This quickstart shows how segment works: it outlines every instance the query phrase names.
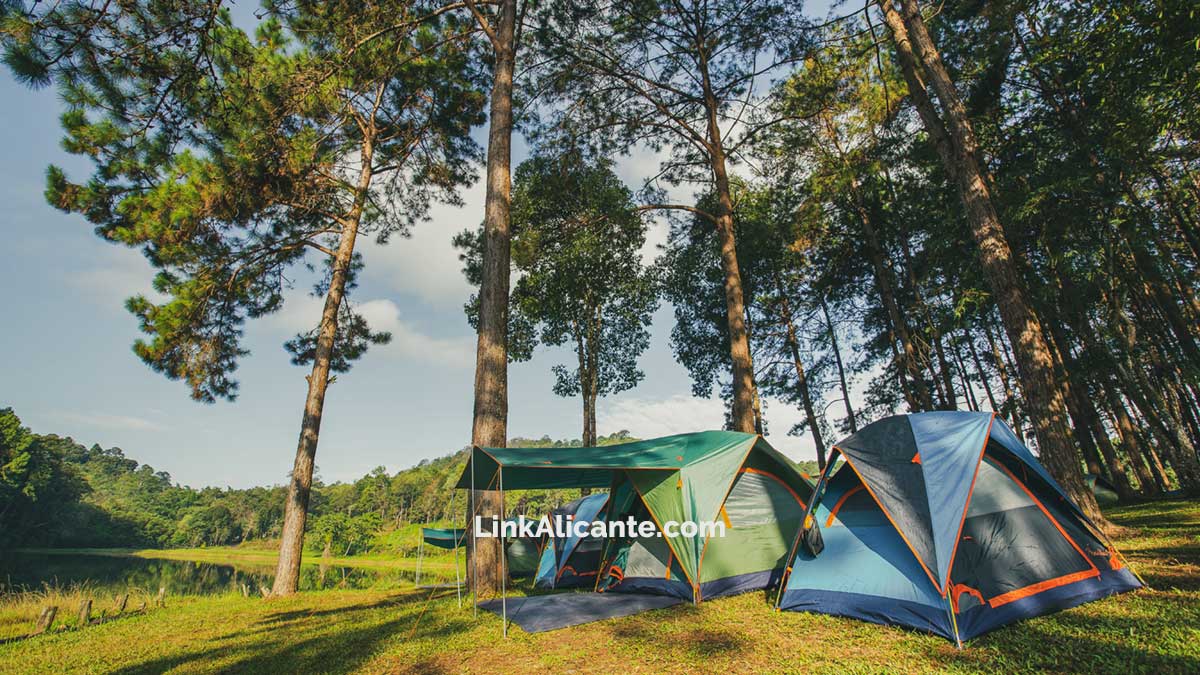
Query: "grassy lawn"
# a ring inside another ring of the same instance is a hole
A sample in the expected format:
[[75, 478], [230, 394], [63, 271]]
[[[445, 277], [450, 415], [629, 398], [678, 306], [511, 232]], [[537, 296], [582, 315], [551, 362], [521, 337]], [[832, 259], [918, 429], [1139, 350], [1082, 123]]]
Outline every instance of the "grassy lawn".
[[[67, 549], [21, 549], [32, 553], [128, 556], [152, 559], [178, 560], [270, 568], [274, 568], [277, 560], [277, 549], [257, 545], [192, 548], [156, 549], [85, 548]], [[417, 558], [381, 554], [322, 557], [306, 550], [303, 560], [304, 564], [378, 569], [414, 571]], [[454, 554], [431, 547], [425, 554], [421, 564], [423, 569], [431, 571], [443, 571], [453, 574]]]
[[453, 591], [322, 591], [268, 601], [231, 596], [174, 600], [164, 609], [94, 627], [0, 646], [0, 673], [65, 671], [134, 673], [289, 672], [489, 673], [493, 672], [636, 673], [691, 672], [736, 673], [968, 673], [1056, 672], [1067, 673], [1200, 673], [1200, 501], [1188, 501], [1120, 508], [1109, 515], [1132, 531], [1118, 542], [1132, 565], [1154, 588], [1118, 596], [1001, 629], [972, 642], [961, 653], [942, 638], [827, 616], [771, 611], [764, 594], [756, 593], [534, 635], [513, 628], [507, 640], [500, 638], [500, 619], [482, 611], [475, 620], [469, 608], [458, 609]]

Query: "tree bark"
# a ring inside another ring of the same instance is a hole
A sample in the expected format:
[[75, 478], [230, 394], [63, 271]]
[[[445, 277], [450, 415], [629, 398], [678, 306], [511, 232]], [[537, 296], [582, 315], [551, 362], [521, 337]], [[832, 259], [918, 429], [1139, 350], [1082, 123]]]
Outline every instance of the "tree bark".
[[917, 411], [934, 409], [933, 401], [919, 366], [917, 351], [907, 324], [895, 295], [891, 279], [891, 271], [887, 264], [881, 241], [868, 213], [856, 180], [851, 189], [853, 205], [861, 223], [880, 298], [888, 314], [891, 323], [901, 343], [902, 359], [901, 366], [911, 389]]
[[720, 128], [718, 122], [719, 105], [713, 93], [709, 76], [707, 56], [701, 48], [700, 59], [700, 74], [703, 86], [708, 138], [708, 150], [710, 166], [713, 175], [718, 206], [715, 222], [720, 250], [732, 366], [732, 426], [735, 431], [756, 433], [755, 402], [757, 395], [753, 374], [753, 365], [745, 319], [745, 306], [740, 269], [736, 252], [732, 196]]
[[343, 224], [339, 244], [333, 260], [330, 281], [319, 326], [312, 368], [307, 380], [308, 388], [297, 450], [288, 486], [276, 573], [271, 592], [274, 597], [294, 594], [298, 589], [305, 529], [323, 409], [338, 326], [338, 313], [343, 301], [347, 278], [352, 264], [357, 232], [370, 187], [372, 176], [373, 145], [369, 136], [363, 143], [355, 202]]
[[[482, 280], [479, 292], [479, 312], [472, 434], [472, 444], [481, 447], [505, 447], [507, 440], [507, 334], [510, 270], [511, 151], [513, 125], [513, 86], [516, 52], [516, 0], [501, 0], [494, 24], [486, 25], [486, 18], [471, 5], [492, 44], [495, 60], [490, 104], [486, 178]], [[473, 583], [478, 598], [499, 592], [503, 573], [500, 539], [467, 537], [468, 583]], [[484, 518], [503, 516], [500, 494], [494, 490], [474, 490], [468, 507], [471, 514]], [[469, 519], [468, 528], [474, 528]]]
[[980, 410], [979, 402], [970, 384], [968, 373], [963, 358], [959, 344], [952, 334], [950, 335], [951, 345], [955, 363], [959, 374], [965, 397], [971, 410], [976, 411]]
[[931, 364], [931, 373], [936, 379], [940, 374], [941, 382], [941, 388], [944, 397], [942, 408], [949, 410], [956, 410], [958, 406], [956, 392], [954, 387], [952, 369], [947, 359], [940, 335], [933, 335], [933, 342], [938, 363], [938, 372], [934, 372]]
[[[1053, 362], [1046, 339], [1019, 283], [1017, 265], [996, 212], [978, 160], [978, 148], [973, 129], [962, 102], [921, 17], [917, 0], [905, 0], [903, 16], [898, 13], [890, 0], [878, 0], [894, 39], [906, 79], [926, 129], [941, 129], [941, 136], [950, 136], [950, 149], [939, 145], [939, 151], [948, 172], [957, 182], [982, 266], [1016, 355], [1023, 392], [1031, 410], [1037, 411], [1032, 420], [1037, 437], [1041, 460], [1085, 513], [1101, 527], [1110, 527], [1084, 480], [1067, 421], [1066, 397], [1061, 385], [1055, 381]], [[946, 126], [925, 93], [923, 76], [928, 77], [945, 114]]]
[[831, 319], [826, 299], [821, 295], [820, 303], [839, 378], [839, 384], [851, 433], [857, 433], [857, 423], [848, 388], [844, 365], [842, 360], [834, 326]]
[[1132, 466], [1140, 484], [1140, 489], [1143, 494], [1151, 497], [1158, 496], [1163, 487], [1153, 474], [1150, 464], [1141, 447], [1129, 416], [1124, 405], [1114, 387], [1103, 387], [1106, 393], [1110, 410], [1113, 420], [1113, 425], [1117, 432], [1121, 445]]
[[811, 394], [806, 372], [801, 358], [794, 320], [788, 299], [784, 294], [782, 285], [777, 281], [777, 287], [780, 294], [782, 319], [785, 325], [787, 345], [794, 364], [802, 404], [806, 417], [807, 424], [812, 434], [816, 450], [819, 468], [823, 470], [826, 463], [826, 449]]
[[999, 412], [1000, 408], [995, 397], [988, 375], [983, 365], [975, 342], [968, 332], [967, 339], [968, 349], [975, 367], [977, 375], [984, 389], [990, 406], [993, 411]]
[[986, 320], [982, 324], [985, 336], [989, 345], [994, 364], [1000, 379], [1005, 395], [1005, 400], [1001, 407], [1002, 415], [1005, 411], [1010, 416], [1011, 426], [1018, 439], [1024, 442], [1019, 407], [1019, 402], [1016, 398], [1008, 374], [1008, 368], [1005, 354], [1000, 348]]
[[1184, 423], [1178, 411], [1154, 383], [1150, 381], [1145, 372], [1133, 362], [1132, 355], [1135, 351], [1136, 338], [1131, 320], [1114, 299], [1110, 297], [1116, 336], [1121, 340], [1120, 360], [1114, 359], [1117, 375], [1127, 381], [1126, 393], [1130, 395], [1136, 406], [1141, 409], [1151, 431], [1162, 439], [1162, 447], [1182, 489], [1189, 494], [1200, 494], [1200, 459], [1184, 428]]

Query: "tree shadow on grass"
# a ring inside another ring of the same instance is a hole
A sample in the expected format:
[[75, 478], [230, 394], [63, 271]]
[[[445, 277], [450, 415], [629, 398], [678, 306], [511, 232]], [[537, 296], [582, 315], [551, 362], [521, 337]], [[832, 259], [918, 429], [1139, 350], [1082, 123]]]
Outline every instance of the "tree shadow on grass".
[[[1136, 612], [1123, 613], [1115, 609], [1101, 614], [1067, 611], [1013, 624], [971, 641], [957, 658], [982, 670], [992, 670], [1002, 664], [1005, 670], [1047, 672], [1132, 675], [1136, 673], [1200, 673], [1200, 658], [1188, 654], [1172, 653], [1179, 646], [1162, 634], [1175, 617], [1154, 617], [1148, 620]], [[1174, 604], [1180, 612], [1194, 616], [1196, 599], [1159, 597], [1154, 602]], [[992, 662], [998, 653], [1002, 659], [1000, 663]]]
[[[121, 675], [147, 675], [189, 665], [199, 665], [201, 670], [218, 670], [223, 673], [304, 673], [311, 672], [346, 673], [354, 671], [376, 656], [382, 646], [399, 638], [418, 640], [445, 638], [471, 629], [474, 624], [464, 617], [430, 623], [425, 615], [424, 606], [406, 598], [390, 598], [372, 603], [313, 611], [278, 612], [267, 616], [246, 630], [236, 631], [196, 644], [200, 649], [152, 659], [114, 671]], [[436, 659], [426, 661], [418, 672], [445, 672]], [[392, 618], [380, 621], [377, 612], [393, 606], [402, 611]], [[314, 617], [317, 621], [310, 631], [312, 637], [303, 637], [305, 630], [295, 624]], [[361, 624], [346, 630], [341, 626]]]
[[402, 595], [385, 597], [367, 604], [354, 604], [320, 609], [280, 611], [263, 616], [257, 623], [261, 624], [283, 622], [316, 617], [341, 615], [350, 612], [366, 611], [391, 607], [399, 608], [409, 605], [435, 602], [454, 596], [439, 591], [431, 595], [427, 592], [409, 592]]
[[[703, 659], [723, 656], [745, 651], [747, 647], [745, 636], [730, 630], [697, 626], [701, 609], [695, 605], [685, 604], [650, 611], [642, 614], [613, 621], [607, 629], [613, 639], [636, 642], [660, 653], [684, 651], [691, 657]], [[689, 624], [693, 626], [679, 631], [665, 622]]]

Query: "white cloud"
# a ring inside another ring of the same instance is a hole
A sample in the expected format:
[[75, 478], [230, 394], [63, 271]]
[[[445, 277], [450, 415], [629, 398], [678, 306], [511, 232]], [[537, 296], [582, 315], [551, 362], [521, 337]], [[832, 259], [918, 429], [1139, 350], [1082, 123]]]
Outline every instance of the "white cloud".
[[143, 294], [153, 298], [158, 296], [152, 286], [154, 271], [142, 255], [133, 250], [109, 246], [99, 247], [89, 247], [87, 264], [66, 275], [65, 279], [68, 284], [100, 300], [102, 305], [109, 305], [118, 310], [123, 311], [124, 300], [134, 295]]
[[401, 358], [435, 362], [441, 365], [456, 367], [468, 367], [474, 363], [475, 338], [471, 336], [439, 337], [427, 335], [402, 318], [400, 309], [392, 300], [377, 299], [358, 304], [355, 309], [365, 317], [373, 330], [391, 332], [393, 341], [383, 347], [375, 347], [382, 353], [388, 353]]
[[[634, 437], [649, 438], [712, 429], [723, 428], [725, 409], [724, 404], [718, 397], [709, 399], [681, 394], [658, 400], [633, 397], [622, 397], [601, 403], [597, 412], [597, 423], [601, 433], [606, 434], [627, 429]], [[766, 399], [765, 414], [768, 432], [766, 439], [774, 448], [797, 460], [815, 459], [814, 445], [810, 434], [800, 438], [786, 435], [788, 431], [801, 420], [803, 413], [794, 406], [786, 402]]]
[[115, 431], [162, 431], [166, 429], [163, 425], [140, 417], [108, 414], [95, 412], [81, 413], [63, 412], [54, 416], [66, 422], [94, 428]]
[[[365, 318], [372, 330], [392, 333], [390, 344], [369, 348], [372, 355], [387, 355], [405, 360], [416, 360], [454, 367], [468, 367], [474, 362], [475, 338], [470, 334], [447, 337], [432, 336], [410, 321], [404, 319], [400, 307], [391, 299], [374, 299], [353, 304], [354, 309]], [[283, 308], [265, 320], [272, 330], [288, 338], [297, 333], [310, 331], [317, 325], [325, 300], [294, 290], [285, 300]], [[464, 322], [461, 327], [470, 332]]]
[[724, 414], [724, 404], [717, 398], [708, 399], [679, 394], [665, 399], [653, 400], [635, 397], [622, 397], [601, 403], [597, 412], [597, 424], [602, 433], [611, 433], [621, 430], [627, 430], [636, 437], [649, 438], [709, 429], [718, 429], [723, 426]]
[[464, 229], [476, 229], [483, 218], [484, 184], [480, 182], [461, 192], [464, 202], [462, 207], [439, 204], [432, 207], [430, 221], [419, 223], [412, 228], [412, 236], [408, 238], [393, 237], [387, 245], [379, 246], [372, 238], [359, 247], [366, 263], [365, 274], [373, 279], [381, 281], [398, 294], [415, 297], [434, 307], [461, 306], [468, 298], [473, 289], [467, 282], [462, 272], [457, 250], [452, 245], [452, 238]]

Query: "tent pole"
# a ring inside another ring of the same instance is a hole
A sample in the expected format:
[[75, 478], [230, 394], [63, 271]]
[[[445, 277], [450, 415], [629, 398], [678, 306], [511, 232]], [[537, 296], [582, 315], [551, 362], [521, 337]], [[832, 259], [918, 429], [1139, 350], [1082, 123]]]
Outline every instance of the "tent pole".
[[420, 587], [421, 573], [421, 565], [423, 554], [423, 531], [422, 533], [423, 528], [419, 528], [418, 557], [416, 567], [416, 575], [415, 584], [418, 589]]
[[477, 562], [477, 539], [475, 535], [474, 520], [476, 505], [474, 460], [476, 447], [472, 446], [470, 459], [471, 489], [469, 504], [468, 526], [471, 538], [470, 560], [472, 569], [472, 593], [473, 615], [477, 620], [478, 614], [478, 600], [477, 591], [478, 585]]
[[805, 523], [815, 510], [816, 506], [822, 495], [821, 493], [828, 474], [836, 459], [837, 448], [833, 446], [824, 468], [822, 470], [814, 487], [804, 511], [799, 528], [789, 551], [788, 556], [785, 560], [785, 569], [781, 577], [775, 601], [775, 609], [779, 610], [784, 592], [790, 575], [791, 565], [798, 549], [800, 539], [803, 535]]
[[507, 572], [505, 542], [504, 526], [506, 515], [503, 481], [503, 468], [501, 464], [499, 468], [499, 487], [501, 502], [501, 527], [500, 566], [502, 586], [502, 626], [503, 637], [507, 637], [507, 620], [506, 587]]
[[950, 617], [956, 646], [958, 650], [963, 650], [963, 644], [959, 632], [955, 613], [953, 608], [953, 604], [950, 599], [950, 585], [948, 582], [946, 595], [945, 597], [948, 613]]
[[[456, 576], [456, 593], [458, 602], [458, 606], [461, 610], [462, 597], [461, 588], [462, 584], [459, 563], [459, 542], [455, 529], [452, 525], [452, 532], [454, 548], [454, 561]], [[455, 491], [452, 491], [451, 495], [450, 512], [454, 514]], [[451, 522], [453, 525], [453, 514]]]

